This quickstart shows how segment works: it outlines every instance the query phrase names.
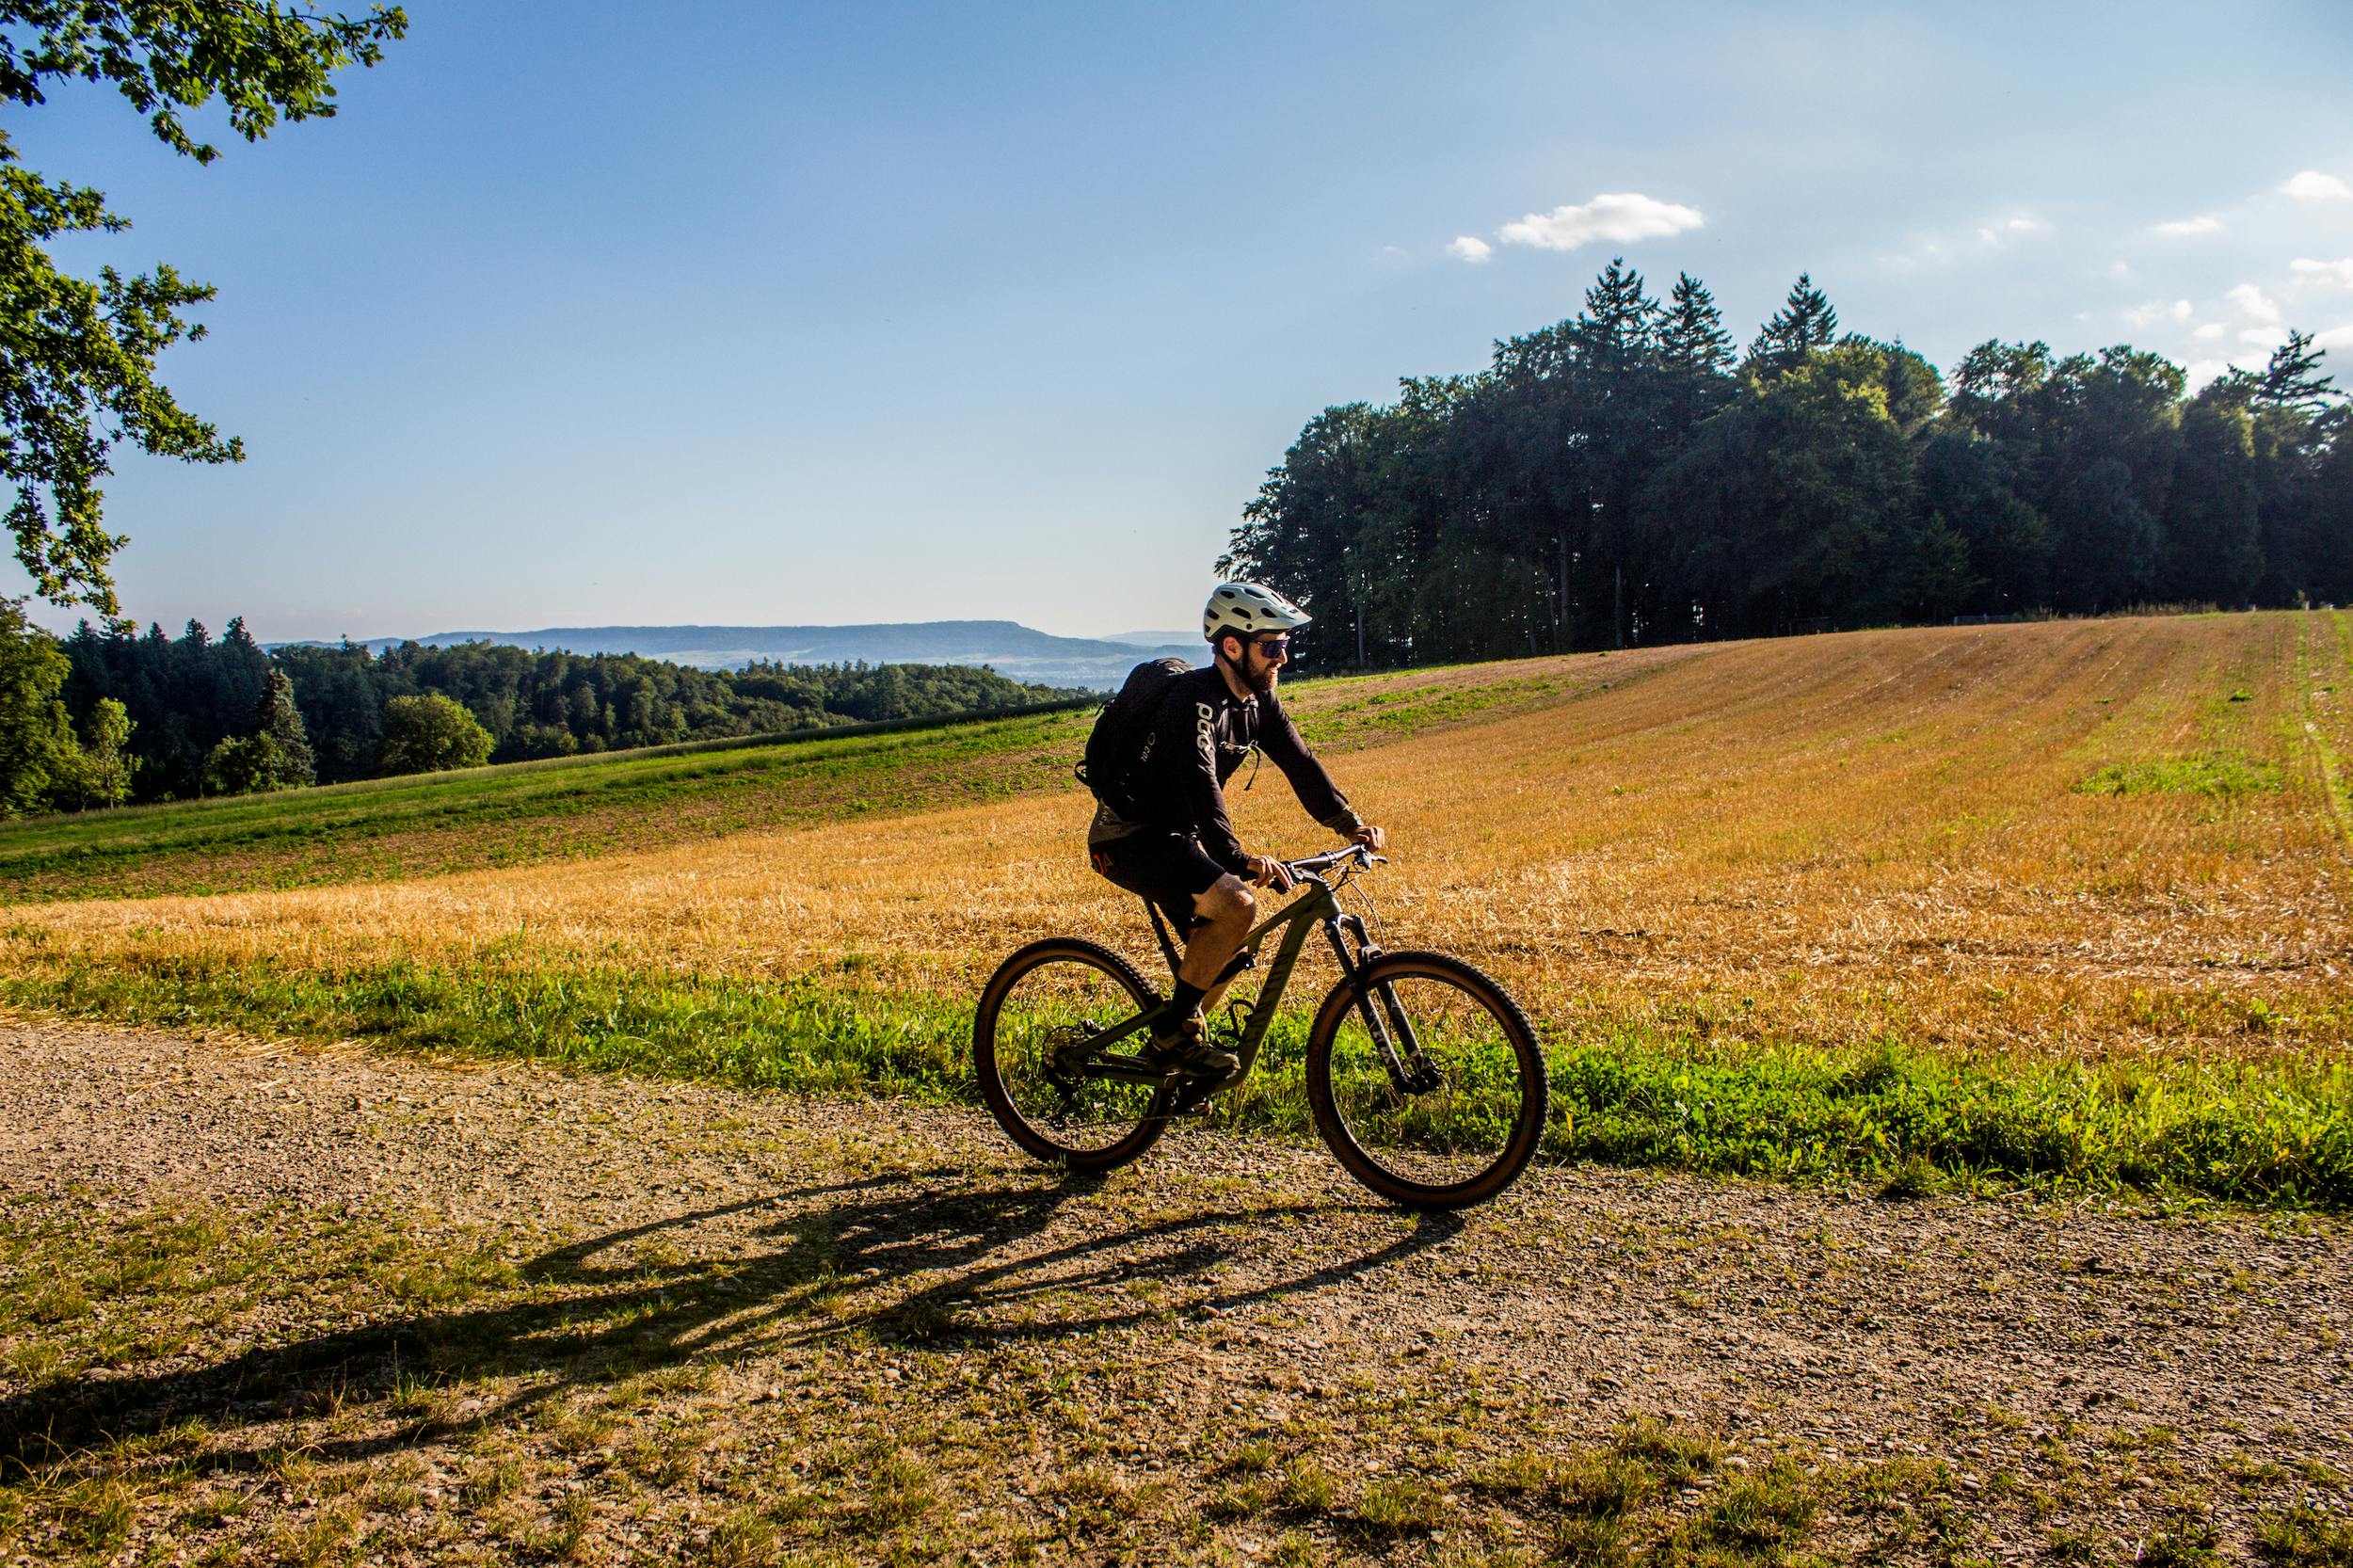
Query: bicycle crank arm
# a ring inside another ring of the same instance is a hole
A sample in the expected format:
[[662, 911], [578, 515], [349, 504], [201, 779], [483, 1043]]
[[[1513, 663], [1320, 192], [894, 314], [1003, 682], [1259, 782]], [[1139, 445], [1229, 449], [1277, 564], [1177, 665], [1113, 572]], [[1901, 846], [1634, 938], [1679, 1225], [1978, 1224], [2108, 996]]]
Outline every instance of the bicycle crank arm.
[[1179, 1075], [1171, 1067], [1147, 1064], [1140, 1058], [1093, 1051], [1075, 1067], [1082, 1077], [1154, 1086], [1161, 1086], [1175, 1080]]

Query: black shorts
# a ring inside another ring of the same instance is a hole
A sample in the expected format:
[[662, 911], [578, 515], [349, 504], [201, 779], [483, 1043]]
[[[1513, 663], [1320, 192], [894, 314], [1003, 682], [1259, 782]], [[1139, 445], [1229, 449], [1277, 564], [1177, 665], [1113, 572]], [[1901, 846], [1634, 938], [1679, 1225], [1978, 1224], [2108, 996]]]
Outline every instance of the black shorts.
[[1118, 886], [1149, 900], [1167, 916], [1181, 937], [1199, 922], [1193, 901], [1228, 872], [1205, 853], [1196, 837], [1161, 830], [1147, 830], [1107, 841], [1089, 850], [1093, 869]]

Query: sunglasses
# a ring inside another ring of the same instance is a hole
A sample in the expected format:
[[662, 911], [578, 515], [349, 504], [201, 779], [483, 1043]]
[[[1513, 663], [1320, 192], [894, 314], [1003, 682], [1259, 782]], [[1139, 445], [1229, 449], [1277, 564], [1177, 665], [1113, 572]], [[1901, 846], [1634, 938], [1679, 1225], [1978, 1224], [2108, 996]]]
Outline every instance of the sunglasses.
[[1255, 641], [1252, 646], [1270, 658], [1288, 658], [1290, 642], [1289, 634], [1267, 637]]

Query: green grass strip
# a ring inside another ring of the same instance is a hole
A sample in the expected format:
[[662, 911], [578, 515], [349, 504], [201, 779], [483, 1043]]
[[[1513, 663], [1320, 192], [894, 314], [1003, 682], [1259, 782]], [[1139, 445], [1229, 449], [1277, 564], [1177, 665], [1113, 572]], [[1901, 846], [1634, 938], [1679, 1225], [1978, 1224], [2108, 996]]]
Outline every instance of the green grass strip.
[[[1891, 1044], [1847, 1053], [1789, 1045], [1726, 1052], [1644, 1032], [1609, 1040], [1552, 1043], [1555, 1120], [1545, 1147], [1548, 1159], [1816, 1180], [1935, 1180], [2204, 1195], [2263, 1206], [2353, 1208], [2353, 1073], [2344, 1064], [2082, 1064], [1935, 1055]], [[968, 1053], [971, 1000], [795, 983], [762, 984], [604, 970], [488, 966], [454, 970], [407, 964], [337, 970], [131, 954], [100, 962], [51, 958], [20, 944], [0, 982], [0, 1002], [70, 1016], [167, 1027], [218, 1026], [320, 1041], [358, 1036], [401, 1048], [532, 1058], [584, 1069], [631, 1071], [766, 1089], [972, 1100]], [[1289, 1017], [1273, 1030], [1260, 1070], [1225, 1112], [1235, 1127], [1303, 1136], [1311, 1126], [1299, 1072], [1301, 1021]]]
[[2197, 756], [2161, 758], [2107, 764], [2073, 786], [2074, 792], [2097, 795], [2131, 795], [2146, 793], [2190, 793], [2220, 797], [2254, 792], [2277, 792], [2284, 787], [2276, 763], [2225, 753], [2210, 753]]
[[1087, 718], [1071, 710], [959, 723], [872, 727], [872, 732], [817, 731], [790, 742], [656, 749], [448, 773], [0, 824], [0, 903], [217, 891], [446, 872], [626, 849], [736, 830], [837, 820], [869, 810], [928, 809], [1069, 782], [1068, 762], [1081, 748]]

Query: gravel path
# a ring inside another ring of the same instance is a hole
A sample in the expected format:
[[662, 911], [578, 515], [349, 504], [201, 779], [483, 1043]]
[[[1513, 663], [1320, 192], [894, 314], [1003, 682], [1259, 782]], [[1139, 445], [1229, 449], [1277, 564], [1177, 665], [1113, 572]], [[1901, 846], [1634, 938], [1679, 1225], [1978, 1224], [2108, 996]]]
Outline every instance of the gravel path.
[[[1812, 1466], [1915, 1456], [1944, 1464], [1951, 1499], [1979, 1516], [1976, 1548], [2008, 1558], [2044, 1549], [2052, 1529], [2082, 1528], [2121, 1554], [2185, 1509], [2209, 1518], [2224, 1543], [2250, 1541], [2265, 1510], [2343, 1507], [2334, 1467], [2353, 1467], [2353, 1356], [2340, 1338], [2353, 1295], [2353, 1248], [2340, 1221], [2216, 1211], [2177, 1218], [2109, 1204], [1945, 1199], [1901, 1203], [1829, 1191], [1584, 1168], [1535, 1172], [1503, 1201], [1452, 1222], [1417, 1219], [1369, 1201], [1317, 1147], [1176, 1132], [1136, 1170], [1076, 1190], [1017, 1160], [984, 1115], [956, 1110], [762, 1096], [691, 1085], [563, 1076], [525, 1064], [444, 1066], [361, 1050], [276, 1048], [18, 1021], [0, 1027], [0, 1211], [24, 1217], [135, 1211], [163, 1200], [255, 1215], [361, 1205], [507, 1238], [518, 1259], [586, 1256], [659, 1234], [674, 1258], [757, 1260], [823, 1228], [850, 1298], [877, 1313], [931, 1303], [973, 1363], [1032, 1351], [1108, 1379], [1106, 1368], [1151, 1368], [1152, 1430], [1183, 1435], [1104, 1458], [1143, 1477], [1233, 1431], [1267, 1430], [1321, 1411], [1347, 1436], [1351, 1391], [1409, 1378], [1418, 1389], [1477, 1388], [1520, 1402], [1536, 1431], [1605, 1432], [1628, 1415], [1693, 1424], [1743, 1453], [1801, 1453]], [[724, 1387], [741, 1393], [808, 1349], [807, 1338], [739, 1324]], [[1348, 1458], [1376, 1474], [1398, 1457], [1368, 1426]], [[889, 1360], [890, 1336], [872, 1333], [837, 1354]], [[0, 1419], [26, 1392], [0, 1369]], [[2264, 1464], [2282, 1474], [2277, 1487], [2243, 1480]], [[1343, 1557], [1351, 1537], [1307, 1533]], [[2143, 1458], [2103, 1471], [2102, 1452]]]

